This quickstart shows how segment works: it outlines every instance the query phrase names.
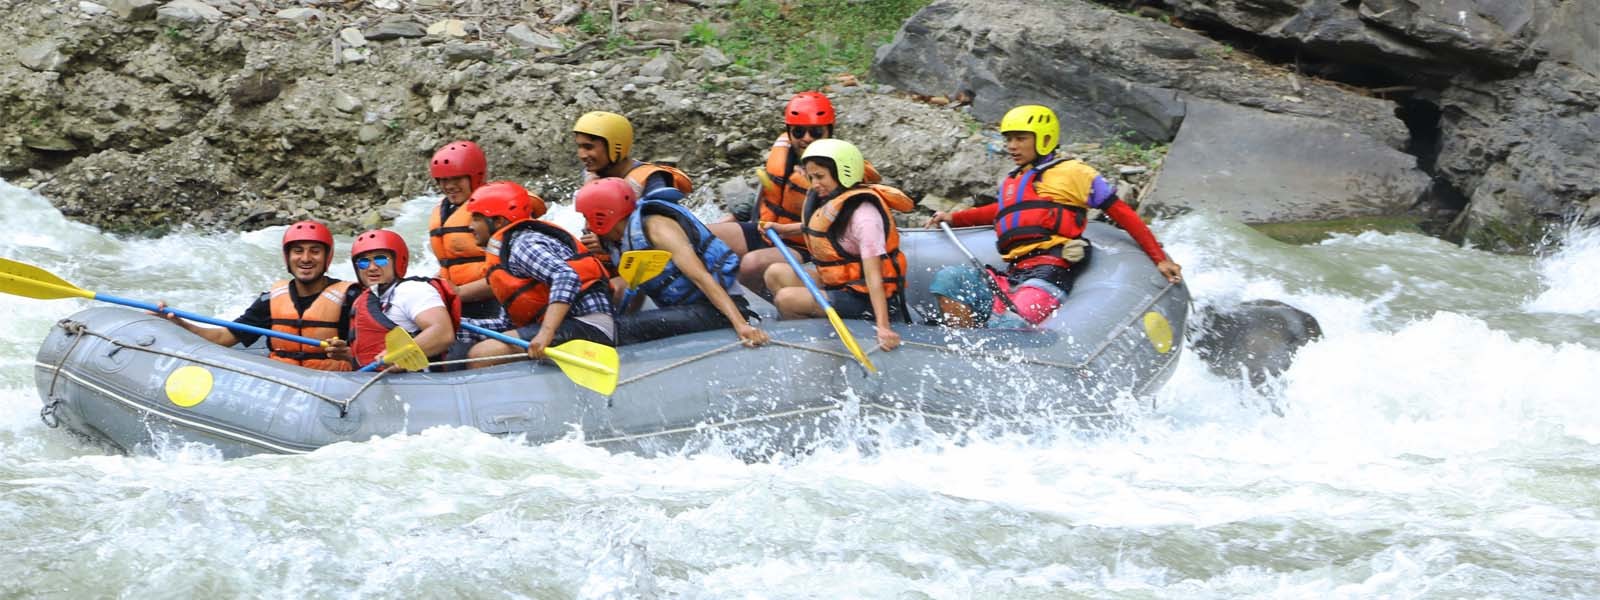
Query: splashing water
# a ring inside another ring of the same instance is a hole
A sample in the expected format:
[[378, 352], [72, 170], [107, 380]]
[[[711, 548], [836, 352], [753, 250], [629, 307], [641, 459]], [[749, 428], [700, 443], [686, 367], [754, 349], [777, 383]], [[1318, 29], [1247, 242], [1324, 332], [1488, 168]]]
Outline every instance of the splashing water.
[[[1197, 213], [1155, 227], [1184, 268], [1197, 306], [1224, 310], [1246, 300], [1276, 298], [1314, 314], [1326, 333], [1265, 391], [1214, 375], [1188, 354], [1170, 383], [1121, 430], [1101, 435], [895, 437], [868, 454], [850, 439], [768, 463], [746, 464], [717, 442], [660, 459], [612, 454], [571, 440], [533, 447], [458, 428], [331, 446], [308, 455], [221, 460], [207, 447], [166, 443], [149, 456], [111, 456], [39, 423], [32, 357], [49, 326], [88, 302], [0, 297], [9, 318], [0, 322], [0, 560], [0, 596], [319, 596], [917, 598], [1030, 597], [1580, 597], [1600, 594], [1591, 566], [1600, 555], [1600, 409], [1593, 401], [1600, 382], [1596, 281], [1600, 232], [1573, 231], [1563, 251], [1541, 258], [1495, 255], [1409, 234], [1338, 235], [1312, 246], [1286, 246], [1224, 219]], [[0, 208], [19, 233], [0, 240], [0, 255], [42, 266], [85, 288], [232, 318], [282, 271], [277, 228], [241, 233], [181, 232], [154, 240], [114, 238], [65, 220], [38, 195], [0, 183]], [[431, 198], [411, 202], [395, 228], [420, 241]], [[862, 423], [847, 435], [871, 437], [890, 424]], [[578, 215], [559, 205], [553, 217], [576, 230]], [[335, 261], [334, 276], [350, 278], [349, 263]], [[1264, 410], [1267, 399], [1285, 408], [1281, 419]], [[431, 257], [415, 252], [420, 270], [431, 268]]]

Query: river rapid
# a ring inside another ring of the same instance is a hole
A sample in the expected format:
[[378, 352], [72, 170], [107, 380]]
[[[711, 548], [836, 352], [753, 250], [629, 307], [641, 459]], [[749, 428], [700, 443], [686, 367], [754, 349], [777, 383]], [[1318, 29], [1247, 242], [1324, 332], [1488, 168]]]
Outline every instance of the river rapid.
[[[1600, 266], [1600, 231], [1566, 231], [1564, 248], [1538, 257], [1497, 255], [1411, 234], [1336, 235], [1317, 245], [1287, 246], [1215, 216], [1192, 214], [1153, 227], [1185, 272], [1198, 306], [1226, 307], [1259, 297], [1281, 300], [1314, 314], [1326, 333], [1265, 391], [1213, 375], [1191, 352], [1150, 405], [1112, 433], [920, 440], [864, 451], [851, 439], [773, 463], [747, 464], [718, 449], [654, 458], [611, 454], [573, 440], [533, 447], [458, 428], [332, 446], [308, 455], [221, 460], [207, 447], [172, 444], [135, 456], [114, 456], [40, 423], [33, 357], [49, 326], [89, 301], [0, 299], [0, 597], [966, 598], [1543, 598], [1600, 596]], [[159, 239], [121, 239], [66, 220], [43, 197], [0, 181], [1, 255], [48, 269], [83, 288], [233, 318], [282, 270], [277, 244], [282, 228], [227, 234], [178, 233]], [[397, 227], [420, 253], [429, 198], [410, 202]], [[344, 237], [332, 274], [351, 278]], [[569, 207], [556, 207], [557, 219], [577, 223]]]

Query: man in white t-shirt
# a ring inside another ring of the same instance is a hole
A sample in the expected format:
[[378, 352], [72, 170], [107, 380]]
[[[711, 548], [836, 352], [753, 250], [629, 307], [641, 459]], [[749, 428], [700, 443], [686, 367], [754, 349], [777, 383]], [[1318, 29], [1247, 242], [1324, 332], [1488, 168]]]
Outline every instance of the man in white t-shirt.
[[349, 345], [358, 365], [365, 365], [381, 358], [385, 349], [385, 335], [397, 326], [407, 331], [430, 359], [442, 357], [454, 340], [454, 322], [448, 302], [452, 302], [434, 282], [439, 280], [405, 279], [409, 255], [405, 242], [398, 234], [387, 230], [373, 230], [357, 236], [351, 251], [357, 276], [368, 289], [356, 300], [353, 310], [351, 327], [353, 339]]

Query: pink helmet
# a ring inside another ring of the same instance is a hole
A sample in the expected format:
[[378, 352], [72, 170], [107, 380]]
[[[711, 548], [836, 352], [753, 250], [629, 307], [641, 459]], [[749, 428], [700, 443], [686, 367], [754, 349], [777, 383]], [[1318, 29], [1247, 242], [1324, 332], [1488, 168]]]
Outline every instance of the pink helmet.
[[430, 174], [434, 179], [464, 176], [470, 176], [471, 185], [474, 190], [485, 183], [487, 166], [485, 155], [479, 146], [471, 141], [457, 141], [446, 145], [435, 152], [431, 161]]
[[355, 258], [365, 253], [377, 250], [389, 250], [395, 254], [395, 273], [397, 278], [404, 278], [407, 270], [409, 255], [407, 246], [403, 238], [395, 232], [383, 229], [366, 231], [356, 237], [351, 248], [351, 257], [353, 263]]
[[636, 206], [637, 194], [628, 182], [619, 178], [610, 177], [592, 180], [578, 190], [575, 202], [575, 209], [584, 215], [589, 231], [598, 234], [609, 233], [617, 223], [628, 218]]

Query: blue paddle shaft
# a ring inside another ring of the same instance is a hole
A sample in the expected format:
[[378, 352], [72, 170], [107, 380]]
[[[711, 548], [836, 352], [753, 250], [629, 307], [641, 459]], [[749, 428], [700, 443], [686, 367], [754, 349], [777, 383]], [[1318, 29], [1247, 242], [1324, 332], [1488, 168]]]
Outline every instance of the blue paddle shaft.
[[358, 372], [369, 372], [374, 371], [383, 364], [381, 357], [380, 359], [368, 364], [358, 369]]
[[824, 294], [817, 287], [815, 283], [792, 252], [773, 229], [769, 228], [765, 230], [765, 234], [770, 241], [781, 253], [786, 261], [794, 271], [796, 275], [805, 286], [818, 304], [826, 313], [832, 309]]
[[460, 324], [464, 329], [487, 336], [494, 339], [526, 349], [531, 344], [524, 340], [495, 331], [478, 326], [466, 323]]
[[147, 310], [152, 312], [172, 314], [185, 319], [218, 326], [226, 328], [313, 346], [321, 346], [323, 341], [310, 338], [219, 319], [168, 307], [159, 309], [155, 304], [103, 294], [95, 293], [94, 299], [111, 303]]

